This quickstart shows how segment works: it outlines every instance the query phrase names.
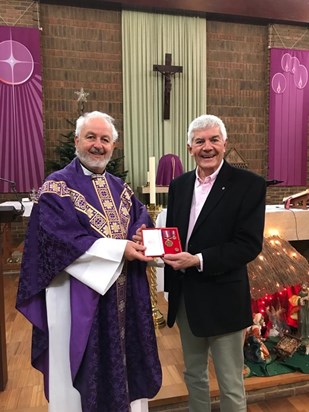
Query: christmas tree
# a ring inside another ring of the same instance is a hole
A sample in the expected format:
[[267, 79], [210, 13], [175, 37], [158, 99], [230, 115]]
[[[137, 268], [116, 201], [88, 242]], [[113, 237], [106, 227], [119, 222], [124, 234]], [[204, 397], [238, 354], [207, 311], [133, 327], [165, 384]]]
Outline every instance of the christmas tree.
[[[61, 138], [58, 145], [55, 150], [58, 160], [52, 160], [47, 162], [48, 173], [61, 169], [73, 160], [75, 156], [75, 145], [74, 141], [75, 135], [75, 126], [76, 120], [72, 121], [68, 119], [66, 119], [69, 125], [72, 129], [69, 132], [61, 134]], [[128, 173], [128, 171], [123, 170], [123, 163], [124, 155], [110, 160], [106, 168], [107, 171], [115, 176], [119, 177], [125, 181]], [[79, 116], [83, 114], [85, 110], [85, 102], [87, 102], [87, 96], [90, 94], [85, 92], [83, 88], [79, 92], [75, 92], [78, 96], [78, 110]]]

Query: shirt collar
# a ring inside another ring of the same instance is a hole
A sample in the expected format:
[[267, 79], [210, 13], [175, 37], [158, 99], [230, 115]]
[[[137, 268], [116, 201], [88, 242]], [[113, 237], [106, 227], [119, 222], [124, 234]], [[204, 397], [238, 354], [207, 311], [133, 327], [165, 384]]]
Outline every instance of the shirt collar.
[[104, 176], [105, 172], [105, 171], [101, 174], [97, 174], [93, 172], [87, 168], [80, 162], [80, 164], [84, 174], [90, 176], [94, 176], [98, 177], [100, 176]]
[[212, 174], [208, 176], [203, 180], [198, 176], [198, 169], [197, 167], [195, 171], [196, 177], [196, 182], [197, 186], [199, 186], [203, 184], [212, 183], [214, 182], [222, 167], [224, 161], [222, 160], [220, 165], [213, 174]]

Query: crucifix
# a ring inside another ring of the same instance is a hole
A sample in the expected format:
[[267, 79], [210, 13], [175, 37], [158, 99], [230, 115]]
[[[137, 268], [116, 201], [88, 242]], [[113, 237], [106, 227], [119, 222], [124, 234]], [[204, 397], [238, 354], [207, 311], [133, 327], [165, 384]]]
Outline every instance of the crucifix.
[[164, 77], [165, 82], [164, 83], [164, 120], [169, 119], [170, 119], [170, 94], [172, 86], [171, 77], [177, 73], [182, 73], [182, 66], [173, 66], [171, 63], [172, 59], [172, 55], [167, 53], [165, 55], [165, 64], [163, 65], [153, 65], [153, 71], [156, 71], [161, 73]]

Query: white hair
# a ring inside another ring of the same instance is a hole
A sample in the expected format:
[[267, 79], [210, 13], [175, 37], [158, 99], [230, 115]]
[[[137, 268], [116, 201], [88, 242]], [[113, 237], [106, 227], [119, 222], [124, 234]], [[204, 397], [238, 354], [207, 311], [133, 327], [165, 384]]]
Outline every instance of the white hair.
[[89, 119], [94, 118], [100, 118], [105, 121], [111, 126], [112, 130], [112, 137], [115, 142], [118, 138], [118, 133], [114, 125], [114, 119], [109, 115], [105, 113], [98, 111], [94, 111], [92, 112], [86, 113], [82, 115], [77, 119], [76, 124], [75, 136], [80, 138], [80, 132], [83, 126], [86, 124]]
[[216, 116], [208, 114], [205, 114], [198, 117], [191, 122], [188, 129], [188, 138], [187, 142], [189, 146], [191, 146], [194, 135], [195, 130], [205, 129], [209, 129], [215, 127], [219, 127], [219, 132], [224, 141], [227, 140], [227, 134], [225, 126], [222, 120]]

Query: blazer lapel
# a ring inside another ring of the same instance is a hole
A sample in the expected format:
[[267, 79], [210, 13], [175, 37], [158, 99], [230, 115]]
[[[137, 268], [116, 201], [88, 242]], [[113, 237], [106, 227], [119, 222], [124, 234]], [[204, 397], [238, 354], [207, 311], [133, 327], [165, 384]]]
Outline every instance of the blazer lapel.
[[192, 234], [195, 232], [200, 225], [207, 217], [212, 210], [222, 198], [230, 186], [229, 181], [233, 170], [229, 164], [224, 161], [224, 163], [209, 194], [205, 203], [199, 215], [195, 225], [193, 229]]

